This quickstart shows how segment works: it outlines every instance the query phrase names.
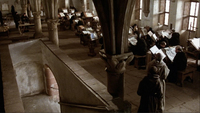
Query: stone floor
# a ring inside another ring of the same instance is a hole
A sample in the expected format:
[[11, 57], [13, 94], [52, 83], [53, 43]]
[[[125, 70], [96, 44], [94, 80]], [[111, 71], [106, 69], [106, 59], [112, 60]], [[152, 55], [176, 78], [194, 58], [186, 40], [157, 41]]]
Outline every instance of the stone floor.
[[[59, 37], [60, 49], [67, 53], [70, 57], [74, 60], [97, 79], [101, 82], [106, 85], [106, 80], [105, 63], [101, 59], [98, 53], [101, 45], [98, 45], [94, 51], [98, 54], [93, 57], [88, 56], [89, 48], [80, 44], [80, 40], [78, 36], [76, 36], [74, 31], [68, 30], [64, 30], [61, 28], [59, 28]], [[182, 87], [176, 85], [172, 83], [166, 83], [166, 101], [165, 112], [200, 112], [200, 71], [195, 71], [193, 84], [187, 81], [184, 81], [184, 86]], [[132, 105], [132, 113], [137, 112], [138, 107], [140, 102], [140, 97], [136, 94], [139, 83], [146, 74], [146, 69], [138, 69], [131, 65], [127, 65], [125, 75], [125, 100], [129, 101]], [[33, 97], [22, 98], [24, 106], [26, 112], [60, 112], [59, 106], [52, 98], [41, 94], [42, 95], [37, 95]], [[30, 40], [33, 35], [34, 31], [31, 27], [30, 31], [20, 35], [18, 31], [12, 26], [11, 26], [10, 30], [9, 37], [5, 35], [0, 35], [0, 47], [14, 42], [22, 41], [26, 40]], [[43, 32], [45, 36], [48, 36], [47, 29], [45, 25], [43, 25]], [[190, 65], [194, 65], [195, 61], [189, 58], [188, 61]], [[11, 24], [12, 25], [12, 21]]]

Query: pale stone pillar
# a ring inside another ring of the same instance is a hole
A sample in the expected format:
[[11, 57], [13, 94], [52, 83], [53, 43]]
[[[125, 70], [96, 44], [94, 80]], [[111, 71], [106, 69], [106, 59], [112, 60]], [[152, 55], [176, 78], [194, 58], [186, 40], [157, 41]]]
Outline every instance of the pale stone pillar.
[[87, 11], [87, 0], [83, 0], [83, 11]]
[[49, 38], [55, 45], [59, 47], [58, 31], [57, 27], [58, 19], [58, 1], [60, 0], [43, 0], [43, 4], [46, 17], [48, 27], [49, 37]]
[[20, 7], [22, 7], [22, 15], [23, 13], [27, 14], [27, 4], [24, 4]]
[[41, 15], [40, 17], [41, 11], [41, 0], [29, 0], [32, 10], [32, 11], [34, 18], [35, 29], [34, 38], [39, 38], [43, 37], [42, 29], [41, 20]]
[[58, 30], [57, 26], [58, 20], [56, 19], [48, 19], [47, 22], [48, 28], [49, 38], [55, 45], [59, 46], [58, 34]]
[[34, 38], [40, 38], [44, 36], [42, 32], [41, 18], [40, 13], [42, 12], [39, 11], [37, 12], [33, 12], [34, 19], [35, 29]]
[[20, 3], [21, 1], [22, 13], [23, 15], [23, 13], [27, 14], [27, 0], [21, 0]]
[[70, 1], [69, 0], [65, 0], [65, 8], [70, 8]]

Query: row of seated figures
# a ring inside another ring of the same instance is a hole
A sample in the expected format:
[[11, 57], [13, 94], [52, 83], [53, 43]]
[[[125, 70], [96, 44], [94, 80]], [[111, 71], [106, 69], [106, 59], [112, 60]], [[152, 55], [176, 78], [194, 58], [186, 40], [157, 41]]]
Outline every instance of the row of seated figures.
[[80, 44], [85, 45], [83, 46], [88, 46], [89, 50], [89, 51], [88, 55], [91, 56], [95, 56], [96, 54], [94, 50], [96, 46], [97, 47], [99, 43], [99, 39], [102, 38], [102, 33], [100, 31], [96, 31], [93, 29], [92, 28], [92, 27], [80, 25], [81, 26], [78, 26], [76, 34], [77, 35], [80, 37]]
[[87, 11], [85, 12], [80, 12], [73, 9], [63, 9], [63, 11], [58, 13], [60, 14], [58, 15], [60, 19], [61, 26], [65, 29], [69, 29], [73, 30], [73, 31], [77, 29], [77, 26], [81, 25], [85, 25], [89, 23], [93, 26], [95, 27], [95, 24], [98, 24], [99, 22], [98, 16], [96, 16], [92, 13]]
[[[150, 62], [154, 59], [154, 55], [159, 52], [163, 54], [161, 55], [164, 56], [163, 60], [169, 68], [172, 63], [173, 63], [173, 59], [176, 55], [176, 49], [177, 45], [180, 45], [180, 34], [172, 30], [159, 30], [155, 32], [151, 30], [148, 30], [148, 27], [144, 27], [138, 28], [138, 32], [140, 33], [134, 32], [134, 31], [133, 27], [130, 27], [129, 37], [128, 37], [130, 48], [134, 55], [135, 56], [132, 62], [132, 65], [130, 62], [130, 64], [139, 69], [143, 67], [146, 68], [149, 62]], [[181, 85], [182, 87], [183, 82], [186, 77], [190, 76], [190, 78], [193, 78], [193, 73], [195, 69], [190, 66], [187, 66], [185, 70], [181, 71], [178, 71], [177, 83]], [[197, 53], [191, 52], [196, 55], [195, 56], [196, 61], [196, 65], [198, 65], [199, 54], [199, 50], [200, 48], [199, 47], [195, 50], [196, 52]], [[149, 40], [152, 40], [149, 42], [152, 42], [149, 46], [148, 43]], [[184, 50], [185, 54], [190, 48], [189, 47], [187, 51]], [[162, 44], [163, 40], [165, 42], [163, 46]], [[195, 42], [199, 42], [200, 44], [200, 40], [198, 41], [192, 41]], [[143, 54], [139, 53], [144, 50]], [[138, 35], [139, 33], [139, 37], [138, 39]], [[139, 52], [136, 51], [139, 50]], [[149, 38], [148, 40], [146, 39]]]
[[88, 55], [91, 56], [95, 56], [96, 54], [94, 50], [98, 43], [100, 38], [102, 37], [101, 28], [99, 21], [99, 20], [98, 16], [96, 16], [92, 13], [87, 11], [85, 12], [79, 12], [75, 10], [69, 9], [63, 9], [63, 11], [59, 13], [60, 21], [60, 26], [65, 29], [69, 29], [76, 32], [75, 33], [75, 34], [80, 37], [80, 44], [84, 45], [85, 46], [87, 45], [89, 49], [89, 51]]
[[136, 30], [135, 31], [135, 26], [131, 27], [130, 26], [128, 41], [129, 39], [130, 45], [130, 49], [136, 57], [136, 62], [134, 64], [135, 67], [139, 68], [140, 64], [138, 64], [137, 57], [140, 59], [147, 60], [140, 65], [146, 65], [147, 64], [149, 60], [144, 59], [146, 58], [146, 54], [150, 49], [151, 48], [156, 45], [158, 48], [159, 49], [166, 47], [179, 45], [180, 44], [179, 35], [180, 37], [179, 33], [175, 32], [172, 30], [160, 30], [155, 32], [149, 27], [148, 26], [144, 27], [136, 28]]

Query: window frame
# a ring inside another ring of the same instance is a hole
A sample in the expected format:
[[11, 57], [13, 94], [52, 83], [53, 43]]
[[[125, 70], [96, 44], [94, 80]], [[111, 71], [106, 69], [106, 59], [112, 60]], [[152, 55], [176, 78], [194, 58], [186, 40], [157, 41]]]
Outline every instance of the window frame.
[[[198, 19], [199, 9], [197, 11], [197, 7], [200, 8], [199, 5], [199, 1], [193, 0], [191, 0], [184, 3], [184, 7], [183, 11], [184, 9], [183, 13], [182, 28], [184, 30], [191, 31], [192, 32], [196, 32], [197, 30], [198, 24], [197, 26], [198, 21], [197, 23]], [[194, 2], [196, 3], [195, 7], [195, 11], [194, 12], [198, 11], [197, 12], [197, 15], [195, 16], [196, 13], [194, 13], [194, 15], [189, 14], [191, 13], [191, 3]], [[186, 5], [186, 3], [189, 3], [189, 10], [188, 14], [185, 14], [186, 7], [185, 9]], [[190, 25], [189, 21], [190, 23], [190, 18], [193, 18], [194, 19], [193, 22], [193, 27], [192, 28], [188, 25]], [[196, 26], [194, 26], [195, 23], [195, 18], [197, 21], [196, 22]], [[187, 23], [185, 26], [186, 21]]]
[[[166, 3], [167, 3], [167, 0], [159, 0], [159, 14], [158, 14], [158, 21], [161, 25], [163, 25], [163, 26], [168, 26], [169, 25], [169, 16], [170, 16], [170, 5], [171, 5], [171, 0], [169, 0], [170, 3], [169, 4], [169, 11], [168, 12], [166, 11]], [[165, 24], [166, 17], [165, 16], [166, 14], [168, 14], [168, 23], [167, 24]], [[162, 8], [162, 2], [165, 4], [163, 5], [164, 7], [163, 7], [163, 12], [161, 8]], [[163, 19], [162, 18], [163, 18]], [[161, 19], [162, 19], [162, 20]]]
[[[135, 19], [137, 20], [141, 20], [142, 18], [142, 5], [143, 7], [142, 1], [144, 0], [136, 0], [135, 11]], [[136, 13], [140, 12], [139, 13], [139, 14]]]

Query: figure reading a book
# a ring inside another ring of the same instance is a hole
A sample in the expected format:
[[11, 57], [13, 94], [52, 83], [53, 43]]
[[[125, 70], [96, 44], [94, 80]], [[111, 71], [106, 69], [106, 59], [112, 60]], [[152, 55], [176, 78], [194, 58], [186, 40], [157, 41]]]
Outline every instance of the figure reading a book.
[[[136, 35], [137, 42], [136, 45], [130, 45], [130, 50], [134, 53], [132, 54], [142, 56], [146, 55], [146, 54], [148, 50], [147, 49], [147, 45], [144, 39], [139, 37], [140, 35], [138, 31], [136, 31], [135, 30], [134, 35]], [[134, 64], [134, 58], [130, 63], [130, 65]]]
[[160, 35], [158, 42], [157, 40], [156, 44], [159, 49], [163, 47], [160, 46], [164, 43], [162, 42], [165, 42], [165, 47], [169, 47], [169, 42], [167, 38], [168, 37], [163, 36], [165, 37], [161, 36]]
[[176, 54], [171, 65], [169, 66], [170, 70], [170, 72], [168, 78], [169, 82], [176, 82], [177, 78], [177, 71], [185, 70], [187, 66], [187, 59], [186, 55], [183, 50], [183, 48], [179, 45], [177, 45], [175, 50]]
[[162, 83], [160, 77], [158, 68], [156, 66], [152, 66], [149, 70], [148, 74], [142, 80], [139, 84], [138, 91], [137, 89], [137, 94], [141, 96], [140, 103], [138, 111], [138, 113], [162, 113], [162, 109], [159, 107], [162, 107], [163, 92], [162, 87]]

